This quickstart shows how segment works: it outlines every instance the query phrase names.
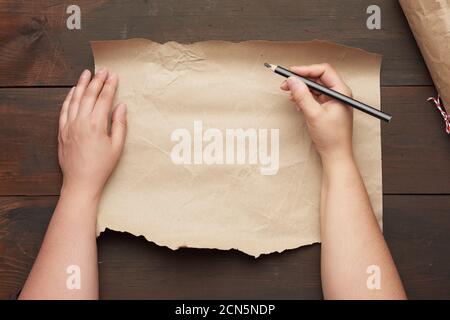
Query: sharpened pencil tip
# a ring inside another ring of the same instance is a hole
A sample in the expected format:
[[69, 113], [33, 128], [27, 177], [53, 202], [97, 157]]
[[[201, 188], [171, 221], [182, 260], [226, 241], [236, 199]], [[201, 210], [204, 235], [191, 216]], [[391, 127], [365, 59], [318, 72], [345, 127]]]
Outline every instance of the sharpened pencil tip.
[[264, 66], [267, 68], [271, 68], [271, 65], [270, 64], [266, 62], [265, 64], [264, 62]]

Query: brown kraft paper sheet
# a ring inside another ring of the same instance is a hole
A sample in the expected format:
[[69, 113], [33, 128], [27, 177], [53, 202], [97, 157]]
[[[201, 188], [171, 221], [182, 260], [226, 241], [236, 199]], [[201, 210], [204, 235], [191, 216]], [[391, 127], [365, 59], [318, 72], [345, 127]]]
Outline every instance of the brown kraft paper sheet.
[[[340, 72], [353, 91], [355, 98], [376, 107], [380, 107], [380, 56], [355, 49], [319, 41], [305, 42], [282, 42], [252, 41], [237, 43], [218, 41], [210, 41], [187, 44], [172, 42], [162, 44], [142, 39], [92, 42], [96, 70], [104, 66], [119, 76], [119, 88], [114, 102], [126, 102], [128, 106], [128, 133], [123, 155], [115, 171], [108, 182], [100, 204], [97, 226], [98, 235], [107, 228], [143, 236], [158, 245], [176, 249], [182, 247], [227, 249], [236, 249], [255, 257], [320, 242], [319, 219], [319, 204], [321, 180], [321, 164], [310, 138], [302, 115], [279, 87], [283, 79], [262, 66], [264, 62], [288, 66], [328, 62]], [[380, 122], [374, 118], [355, 110], [354, 115], [354, 142], [355, 152], [379, 225], [382, 220], [382, 188]]]

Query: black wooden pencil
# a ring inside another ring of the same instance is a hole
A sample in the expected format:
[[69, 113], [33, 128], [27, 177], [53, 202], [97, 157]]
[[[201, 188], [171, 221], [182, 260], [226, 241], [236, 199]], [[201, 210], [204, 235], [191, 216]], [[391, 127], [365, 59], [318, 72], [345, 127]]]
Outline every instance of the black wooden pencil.
[[328, 88], [309, 79], [303, 77], [285, 68], [276, 65], [272, 65], [268, 63], [264, 63], [264, 66], [270, 69], [274, 72], [284, 77], [288, 78], [292, 76], [300, 78], [308, 87], [316, 91], [326, 95], [350, 106], [361, 111], [381, 120], [388, 122], [392, 119], [392, 116], [381, 111], [375, 108], [354, 99], [340, 93], [334, 90]]

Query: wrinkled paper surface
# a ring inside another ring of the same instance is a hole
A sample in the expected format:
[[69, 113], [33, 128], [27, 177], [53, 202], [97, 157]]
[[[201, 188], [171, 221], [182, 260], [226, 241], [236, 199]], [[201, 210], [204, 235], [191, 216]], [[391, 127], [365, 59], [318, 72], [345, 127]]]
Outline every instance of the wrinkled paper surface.
[[[173, 42], [162, 44], [142, 39], [92, 42], [96, 68], [105, 67], [119, 75], [120, 82], [116, 102], [126, 102], [128, 106], [128, 133], [124, 152], [119, 164], [108, 183], [101, 201], [97, 224], [98, 233], [108, 229], [140, 235], [159, 245], [175, 249], [182, 247], [236, 249], [253, 256], [292, 249], [320, 241], [319, 222], [319, 203], [321, 179], [321, 167], [320, 160], [312, 144], [302, 115], [279, 87], [284, 79], [263, 67], [264, 62], [286, 66], [327, 62], [335, 66], [352, 89], [356, 98], [374, 106], [380, 106], [380, 56], [359, 50], [318, 41], [308, 42], [283, 42], [251, 41], [238, 43], [210, 41], [185, 45]], [[192, 132], [194, 120], [202, 121], [204, 130], [214, 128], [224, 131], [229, 128], [279, 129], [279, 169], [277, 175], [261, 175], [259, 164], [175, 165], [171, 159], [171, 151], [176, 142], [170, 140], [173, 130], [184, 128]], [[354, 115], [354, 142], [356, 156], [378, 220], [381, 226], [382, 210], [382, 191], [380, 121], [355, 110]]]
[[429, 70], [436, 87], [448, 112], [450, 112], [450, 0], [400, 0], [400, 3]]

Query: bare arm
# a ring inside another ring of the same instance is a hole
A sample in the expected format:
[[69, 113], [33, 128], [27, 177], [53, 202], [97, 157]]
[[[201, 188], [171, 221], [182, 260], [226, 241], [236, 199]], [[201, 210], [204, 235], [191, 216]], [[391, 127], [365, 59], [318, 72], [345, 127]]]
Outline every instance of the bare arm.
[[[406, 297], [400, 278], [374, 214], [360, 173], [353, 156], [352, 139], [352, 109], [325, 96], [313, 93], [298, 79], [291, 78], [281, 86], [283, 90], [290, 90], [292, 99], [304, 114], [311, 137], [321, 157], [323, 169], [320, 215], [322, 245], [321, 258], [321, 271], [323, 292], [326, 299], [405, 299]], [[352, 95], [350, 90], [335, 71], [327, 64], [302, 67], [293, 67], [294, 71], [303, 76], [315, 79], [328, 87], [347, 95]], [[379, 289], [367, 285], [369, 267], [379, 268], [381, 281]]]
[[76, 87], [70, 91], [62, 106], [59, 125], [59, 143], [58, 156], [64, 179], [61, 195], [51, 220], [42, 245], [32, 269], [20, 295], [19, 299], [98, 299], [98, 275], [96, 237], [96, 218], [99, 200], [105, 183], [113, 170], [121, 154], [126, 134], [126, 107], [122, 104], [115, 108], [112, 118], [112, 130], [108, 133], [108, 119], [117, 85], [117, 76], [109, 75], [106, 70], [102, 70], [92, 79], [89, 71], [83, 72]]

